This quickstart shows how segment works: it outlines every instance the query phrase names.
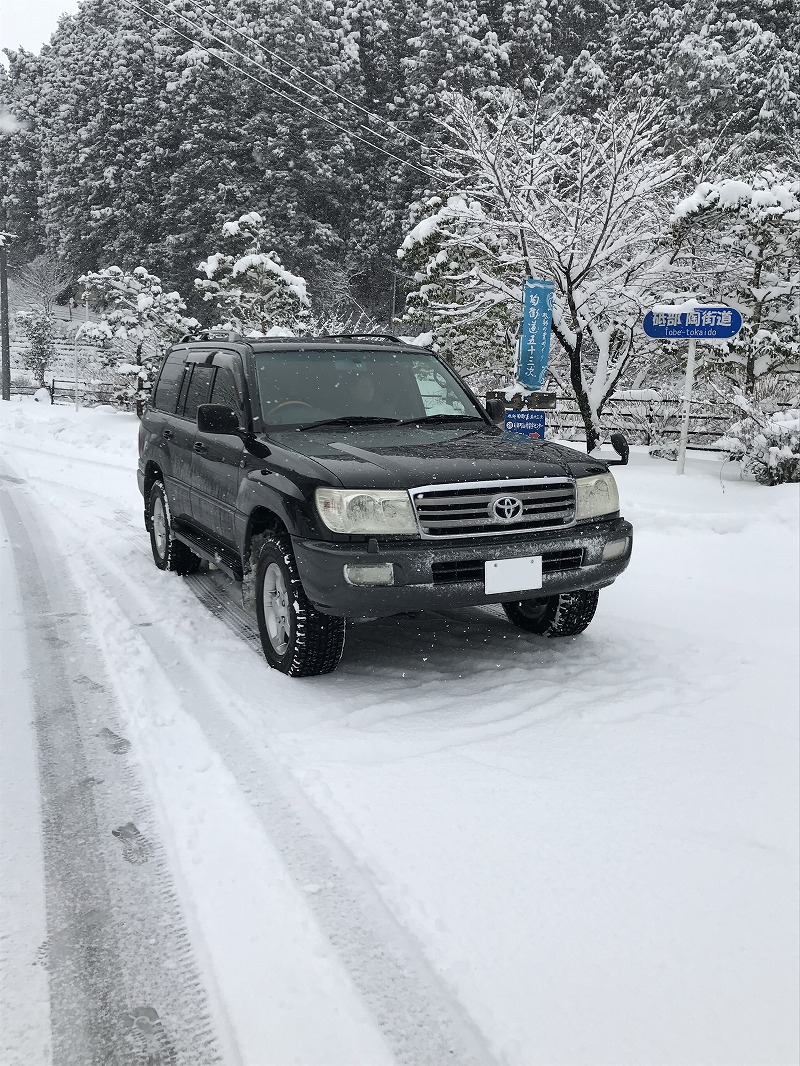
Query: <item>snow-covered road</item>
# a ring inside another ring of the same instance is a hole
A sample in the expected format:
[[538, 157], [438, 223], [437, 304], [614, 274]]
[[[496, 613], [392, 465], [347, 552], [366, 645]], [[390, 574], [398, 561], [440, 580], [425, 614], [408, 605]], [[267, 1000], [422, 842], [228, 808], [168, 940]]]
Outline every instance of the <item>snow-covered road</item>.
[[790, 1063], [797, 1059], [798, 945], [798, 488], [768, 489], [740, 481], [733, 467], [693, 457], [682, 480], [671, 465], [639, 455], [618, 474], [624, 513], [637, 529], [633, 565], [617, 584], [602, 593], [597, 618], [582, 639], [552, 642], [516, 631], [495, 608], [454, 611], [352, 627], [338, 673], [299, 682], [270, 671], [254, 645], [250, 625], [216, 575], [185, 581], [152, 566], [135, 479], [136, 422], [130, 415], [0, 404], [0, 473], [3, 658], [2, 887], [5, 900], [1, 1063], [123, 1062], [287, 1064], [461, 1064]]

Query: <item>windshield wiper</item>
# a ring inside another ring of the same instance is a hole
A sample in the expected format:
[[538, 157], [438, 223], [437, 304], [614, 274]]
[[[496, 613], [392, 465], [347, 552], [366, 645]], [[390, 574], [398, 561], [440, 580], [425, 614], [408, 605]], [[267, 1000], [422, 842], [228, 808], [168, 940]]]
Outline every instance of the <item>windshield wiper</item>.
[[400, 420], [395, 418], [376, 416], [346, 415], [303, 424], [298, 427], [303, 430], [324, 426], [349, 425], [380, 424], [400, 424]]
[[434, 414], [417, 418], [403, 420], [398, 424], [405, 425], [411, 424], [434, 423], [469, 422], [484, 421], [480, 415], [442, 413], [440, 414]]

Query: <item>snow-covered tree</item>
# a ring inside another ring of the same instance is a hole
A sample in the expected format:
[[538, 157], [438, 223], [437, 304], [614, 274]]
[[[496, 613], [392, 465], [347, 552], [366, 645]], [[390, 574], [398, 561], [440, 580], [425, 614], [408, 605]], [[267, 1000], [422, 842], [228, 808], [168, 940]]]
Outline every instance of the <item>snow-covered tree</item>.
[[800, 131], [800, 105], [796, 78], [791, 79], [800, 46], [800, 9], [794, 0], [623, 0], [609, 36], [607, 48], [608, 68], [618, 91], [653, 93], [666, 104], [671, 118], [669, 136], [671, 144], [712, 144], [720, 139], [736, 156], [777, 161], [784, 157]]
[[78, 331], [78, 336], [103, 345], [105, 363], [130, 381], [115, 397], [116, 402], [134, 403], [137, 415], [141, 416], [156, 372], [167, 347], [198, 326], [196, 320], [185, 317], [185, 303], [176, 291], [165, 292], [159, 278], [138, 267], [129, 273], [113, 265], [103, 270], [85, 275], [78, 280], [84, 287], [84, 297], [101, 312], [99, 321], [85, 323]]
[[800, 359], [800, 181], [764, 172], [749, 180], [731, 179], [702, 183], [677, 205], [673, 217], [674, 239], [687, 258], [691, 276], [702, 281], [693, 294], [703, 298], [722, 299], [741, 312], [746, 322], [734, 341], [708, 349], [704, 361], [748, 395], [753, 393], [757, 380], [783, 364], [797, 364]]
[[[796, 59], [800, 45], [800, 6], [793, 0], [468, 0], [214, 0], [214, 4], [180, 0], [141, 10], [127, 0], [83, 0], [74, 14], [63, 18], [41, 55], [10, 51], [0, 77], [0, 226], [18, 235], [10, 251], [16, 266], [47, 250], [79, 275], [111, 261], [128, 271], [141, 264], [185, 295], [194, 314], [203, 300], [193, 288], [195, 267], [225, 220], [253, 210], [269, 222], [268, 248], [315, 290], [329, 267], [355, 266], [353, 295], [371, 316], [388, 319], [398, 278], [391, 271], [410, 202], [453, 191], [427, 179], [427, 168], [448, 155], [452, 133], [437, 124], [452, 89], [481, 102], [507, 86], [523, 94], [529, 105], [587, 117], [617, 96], [633, 101], [650, 94], [664, 103], [670, 119], [662, 135], [669, 149], [702, 147], [706, 164], [693, 179], [797, 162], [798, 126]], [[722, 144], [739, 159], [722, 171], [715, 164]], [[411, 164], [393, 159], [358, 138], [362, 136]]]
[[506, 362], [519, 318], [522, 283], [526, 277], [550, 278], [555, 282], [553, 333], [567, 361], [566, 376], [579, 405], [590, 450], [599, 442], [601, 410], [631, 364], [642, 311], [663, 288], [674, 269], [662, 240], [668, 197], [680, 176], [677, 161], [660, 149], [663, 116], [645, 101], [633, 113], [616, 104], [591, 119], [555, 113], [543, 119], [518, 95], [505, 90], [481, 107], [463, 97], [453, 97], [450, 127], [455, 141], [453, 170], [442, 178], [450, 184], [451, 196], [430, 201], [398, 252], [402, 261], [415, 267], [418, 287], [409, 301], [413, 317], [432, 320], [457, 358], [460, 344], [502, 337], [506, 343]]
[[204, 300], [213, 303], [223, 317], [245, 332], [266, 334], [275, 327], [299, 332], [308, 314], [309, 303], [305, 280], [285, 269], [270, 243], [270, 234], [264, 219], [256, 212], [249, 212], [222, 225], [223, 250], [212, 254], [198, 266], [203, 275], [194, 282]]
[[3, 119], [0, 129], [0, 229], [16, 233], [16, 238], [9, 251], [12, 260], [22, 264], [42, 251], [39, 212], [39, 199], [41, 192], [41, 141], [36, 125], [38, 106], [38, 83], [41, 76], [41, 63], [39, 58], [21, 50], [9, 56], [9, 71], [0, 63], [0, 109]]
[[23, 354], [23, 361], [26, 368], [32, 372], [39, 387], [44, 387], [46, 374], [52, 363], [55, 353], [55, 341], [56, 333], [55, 320], [52, 310], [40, 305], [36, 305], [18, 313], [16, 317], [17, 324], [29, 344]]
[[45, 253], [38, 256], [31, 262], [22, 267], [16, 274], [14, 281], [15, 292], [18, 300], [25, 304], [42, 307], [47, 313], [53, 314], [59, 297], [65, 297], [72, 284], [72, 275], [70, 270], [52, 256]]
[[551, 21], [546, 0], [521, 0], [513, 5], [495, 0], [468, 0], [462, 3], [451, 0], [417, 0], [414, 4], [417, 32], [409, 41], [412, 51], [405, 63], [413, 108], [418, 111], [435, 114], [440, 110], [443, 93], [456, 91], [468, 95], [479, 94], [486, 88], [510, 85], [519, 89], [535, 87], [551, 59]]

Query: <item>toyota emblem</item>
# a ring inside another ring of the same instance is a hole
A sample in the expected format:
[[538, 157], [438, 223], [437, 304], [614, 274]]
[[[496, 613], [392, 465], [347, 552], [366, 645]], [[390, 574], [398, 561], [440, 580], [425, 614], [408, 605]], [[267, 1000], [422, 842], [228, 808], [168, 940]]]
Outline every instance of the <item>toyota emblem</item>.
[[488, 508], [490, 516], [500, 523], [509, 523], [518, 519], [522, 516], [523, 508], [522, 502], [519, 498], [508, 495], [495, 496], [490, 502]]

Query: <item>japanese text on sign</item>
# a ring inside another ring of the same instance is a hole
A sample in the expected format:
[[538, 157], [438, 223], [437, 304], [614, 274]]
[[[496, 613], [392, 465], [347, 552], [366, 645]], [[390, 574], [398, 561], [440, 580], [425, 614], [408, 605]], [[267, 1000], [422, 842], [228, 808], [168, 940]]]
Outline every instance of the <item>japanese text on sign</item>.
[[519, 410], [506, 410], [504, 427], [507, 432], [530, 439], [545, 439], [546, 417], [544, 410], [535, 410], [521, 409]]
[[652, 338], [671, 340], [723, 340], [733, 338], [742, 326], [741, 314], [733, 308], [721, 307], [698, 306], [693, 308], [677, 308], [662, 307], [647, 313], [644, 318], [643, 327], [645, 333]]
[[548, 364], [554, 293], [554, 283], [550, 281], [531, 279], [527, 279], [523, 288], [522, 332], [521, 336], [517, 377], [521, 384], [532, 390], [540, 390], [543, 384]]

